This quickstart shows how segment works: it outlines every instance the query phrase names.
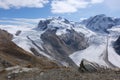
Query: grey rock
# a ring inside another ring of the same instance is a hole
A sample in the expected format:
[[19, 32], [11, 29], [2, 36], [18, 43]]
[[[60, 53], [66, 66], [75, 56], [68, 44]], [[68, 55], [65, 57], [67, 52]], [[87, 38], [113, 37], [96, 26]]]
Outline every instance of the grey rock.
[[67, 33], [65, 34], [59, 35], [61, 36], [56, 35], [57, 28], [53, 28], [55, 29], [47, 29], [41, 36], [42, 41], [44, 42], [42, 46], [43, 46], [44, 50], [44, 52], [51, 56], [58, 61], [63, 65], [65, 63], [66, 66], [68, 63], [68, 66], [74, 66], [75, 68], [76, 64], [69, 58], [69, 55], [76, 51], [81, 50], [82, 50], [88, 47], [88, 45], [87, 41], [82, 33], [78, 33], [72, 29], [71, 30], [67, 30]]
[[97, 63], [91, 62], [85, 59], [83, 59], [80, 64], [80, 66], [79, 71], [84, 72], [94, 72], [98, 71], [104, 67], [99, 66]]
[[114, 42], [113, 46], [117, 54], [120, 55], [120, 35], [119, 38]]
[[47, 19], [49, 20], [40, 20], [40, 21], [38, 25], [37, 29], [41, 30], [45, 30], [48, 26], [48, 24], [49, 24], [51, 20]]
[[72, 29], [70, 30], [67, 29], [67, 33], [60, 36], [61, 39], [63, 40], [65, 44], [75, 51], [82, 50], [88, 47], [89, 46], [87, 42], [87, 40], [84, 36], [84, 34], [80, 33], [78, 33]]
[[21, 30], [19, 30], [14, 34], [17, 36], [19, 36], [21, 32]]
[[69, 57], [69, 53], [70, 55], [73, 51], [69, 48], [68, 44], [67, 46], [61, 38], [60, 40], [60, 37], [55, 34], [56, 30], [49, 30], [51, 29], [48, 30], [44, 33], [41, 35], [41, 38], [44, 43], [43, 46], [45, 54], [46, 53], [51, 56], [55, 59], [60, 63], [61, 63], [62, 66], [62, 63], [65, 63], [63, 62], [68, 63], [70, 64], [67, 66], [72, 66], [76, 67], [76, 65]]

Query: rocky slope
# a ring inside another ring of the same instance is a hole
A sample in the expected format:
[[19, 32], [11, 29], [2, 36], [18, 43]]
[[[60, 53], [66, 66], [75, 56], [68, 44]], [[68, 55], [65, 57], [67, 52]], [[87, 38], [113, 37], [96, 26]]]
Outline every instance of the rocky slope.
[[13, 37], [13, 35], [12, 35], [6, 31], [4, 30], [0, 30], [0, 67], [1, 67], [5, 68], [20, 65], [18, 66], [27, 67], [33, 67], [38, 66], [42, 68], [45, 68], [45, 65], [47, 68], [47, 66], [51, 67], [49, 66], [57, 66], [57, 64], [53, 62], [48, 60], [48, 59], [44, 57], [43, 59], [43, 57], [39, 57], [39, 58], [24, 50], [16, 45], [16, 44], [11, 41]]
[[[87, 41], [87, 39], [83, 33], [78, 32], [74, 29], [74, 25], [72, 24], [67, 20], [60, 17], [56, 18], [52, 18], [44, 19], [40, 20], [40, 21], [37, 27], [36, 28], [32, 28], [24, 31], [24, 27], [23, 30], [15, 30], [16, 33], [13, 33], [14, 37], [12, 41], [18, 45], [18, 46], [23, 48], [24, 49], [37, 56], [46, 57], [50, 59], [51, 60], [55, 60], [59, 65], [64, 66], [69, 66], [76, 67], [76, 65], [69, 56], [71, 54], [76, 51], [84, 49], [88, 47], [89, 45]], [[10, 31], [8, 30], [8, 32], [12, 32]]]

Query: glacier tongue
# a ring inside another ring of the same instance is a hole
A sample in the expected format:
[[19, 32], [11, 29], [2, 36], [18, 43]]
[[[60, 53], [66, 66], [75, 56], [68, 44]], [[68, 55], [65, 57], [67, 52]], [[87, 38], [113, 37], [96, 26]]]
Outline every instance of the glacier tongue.
[[[87, 59], [89, 61], [97, 63], [100, 65], [106, 66], [108, 67], [115, 68], [120, 67], [120, 57], [115, 51], [113, 47], [113, 42], [115, 42], [115, 40], [119, 37], [114, 37], [117, 35], [112, 36], [114, 35], [111, 36], [110, 34], [109, 36], [105, 35], [103, 37], [102, 33], [101, 35], [95, 36], [94, 35], [91, 39], [91, 41], [89, 41], [91, 45], [86, 49], [79, 51], [75, 52], [71, 55], [69, 57], [79, 66], [81, 61], [83, 60], [81, 59]], [[108, 42], [107, 41], [108, 38]], [[108, 44], [108, 47], [107, 45]]]
[[95, 37], [91, 37], [90, 45], [91, 44], [87, 49], [86, 49], [79, 51], [75, 52], [71, 55], [70, 56], [77, 65], [79, 66], [80, 63], [82, 59], [86, 59], [92, 62], [95, 62], [101, 65], [103, 65], [107, 66], [105, 62], [103, 61], [102, 57], [100, 57], [104, 50], [105, 50], [106, 44], [105, 45], [106, 41], [105, 40], [106, 36], [93, 36]]

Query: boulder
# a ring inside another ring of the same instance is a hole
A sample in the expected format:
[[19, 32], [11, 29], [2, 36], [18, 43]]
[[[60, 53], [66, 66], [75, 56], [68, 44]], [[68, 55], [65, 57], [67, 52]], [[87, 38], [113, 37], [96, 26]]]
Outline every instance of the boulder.
[[82, 72], [96, 72], [100, 70], [101, 69], [103, 68], [96, 63], [92, 62], [91, 62], [85, 59], [83, 59], [80, 64], [80, 66], [79, 71]]
[[19, 36], [21, 32], [21, 30], [19, 30], [14, 34], [17, 36]]

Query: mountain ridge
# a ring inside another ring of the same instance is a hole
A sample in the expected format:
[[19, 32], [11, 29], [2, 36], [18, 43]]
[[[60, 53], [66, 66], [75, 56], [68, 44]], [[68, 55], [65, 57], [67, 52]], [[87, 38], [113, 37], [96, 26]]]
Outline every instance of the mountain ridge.
[[[59, 65], [65, 66], [69, 66], [72, 64], [70, 63], [75, 63], [73, 66], [76, 64], [79, 65], [82, 59], [83, 58], [87, 59], [91, 61], [95, 61], [100, 65], [104, 65], [108, 67], [102, 58], [103, 56], [99, 58], [99, 57], [102, 53], [103, 50], [104, 52], [104, 47], [106, 44], [106, 38], [108, 35], [108, 29], [116, 28], [117, 24], [119, 23], [119, 19], [118, 18], [115, 26], [109, 27], [109, 24], [115, 24], [114, 21], [116, 21], [116, 18], [115, 20], [109, 17], [107, 17], [104, 15], [96, 15], [92, 20], [90, 17], [88, 20], [81, 22], [83, 23], [77, 22], [79, 23], [69, 21], [69, 20], [60, 17], [54, 18], [42, 19], [38, 24], [38, 26], [27, 30], [26, 28], [26, 31], [22, 30], [21, 30], [19, 35], [15, 36], [17, 35], [13, 34], [14, 36], [12, 41], [18, 45], [20, 47], [21, 47], [27, 51], [28, 51], [33, 54], [33, 55], [46, 57], [50, 59], [50, 60], [54, 60], [58, 62]], [[117, 56], [118, 59], [120, 57], [116, 55], [116, 53], [112, 47], [111, 44], [117, 37], [114, 36], [117, 35], [110, 32], [112, 31], [109, 31], [109, 35], [113, 35], [111, 36], [110, 37], [110, 43], [109, 48], [113, 51], [109, 52], [109, 58], [112, 63], [115, 63], [115, 65], [120, 66], [120, 65], [117, 64], [118, 62], [119, 61], [115, 62], [115, 58], [110, 57], [113, 55]], [[97, 27], [98, 27], [99, 30], [97, 31], [93, 30], [94, 27], [90, 25], [103, 24], [104, 24], [104, 22], [106, 27], [102, 26], [104, 27], [94, 26]], [[89, 27], [85, 25], [88, 24], [86, 23], [90, 24], [89, 26], [93, 29], [87, 28]], [[92, 55], [95, 56], [92, 60]], [[98, 22], [96, 23], [94, 23], [94, 21], [96, 22], [98, 19]], [[67, 62], [66, 59], [69, 59]], [[105, 19], [105, 23], [104, 21], [103, 19]], [[57, 55], [61, 55], [61, 57], [59, 56]], [[114, 54], [110, 53], [113, 52]], [[25, 28], [24, 26], [23, 30]], [[16, 33], [18, 31], [17, 29]], [[59, 59], [57, 58], [58, 56], [59, 58]], [[71, 60], [70, 62], [68, 61]], [[93, 21], [93, 23], [91, 22]], [[3, 29], [5, 29], [4, 27]], [[90, 22], [92, 23], [89, 23]], [[100, 22], [102, 23], [99, 23]], [[9, 33], [9, 30], [8, 31]], [[119, 36], [119, 33], [118, 34]], [[94, 50], [95, 49], [97, 50]], [[94, 51], [91, 51], [92, 50]], [[96, 53], [93, 53], [94, 52]], [[63, 53], [65, 54], [62, 54]]]
[[104, 14], [102, 14], [94, 16], [82, 21], [81, 23], [83, 24], [88, 28], [92, 30], [97, 32], [101, 32], [102, 33], [103, 32], [108, 33], [110, 32], [106, 29], [109, 29], [113, 27], [113, 26], [120, 25], [120, 18], [108, 17]]

